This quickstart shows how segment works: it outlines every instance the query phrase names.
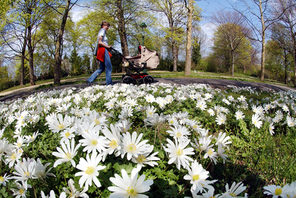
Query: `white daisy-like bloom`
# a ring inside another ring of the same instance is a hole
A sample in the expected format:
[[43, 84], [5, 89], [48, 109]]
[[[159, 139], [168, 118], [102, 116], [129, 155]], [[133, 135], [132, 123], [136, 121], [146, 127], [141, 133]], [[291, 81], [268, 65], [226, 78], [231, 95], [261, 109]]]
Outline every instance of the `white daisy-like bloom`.
[[167, 116], [167, 120], [169, 124], [169, 125], [173, 126], [174, 125], [178, 125], [179, 124], [177, 118], [173, 116], [169, 116], [168, 118]]
[[291, 117], [288, 115], [287, 114], [286, 120], [288, 127], [294, 127], [296, 124], [296, 119], [292, 117]]
[[73, 138], [71, 141], [71, 144], [69, 140], [65, 140], [65, 142], [63, 142], [62, 141], [61, 146], [63, 148], [57, 147], [57, 151], [59, 152], [53, 152], [52, 154], [57, 157], [60, 158], [54, 163], [54, 167], [55, 167], [65, 162], [69, 162], [69, 160], [74, 168], [76, 165], [76, 164], [73, 158], [76, 156], [78, 148], [80, 147], [80, 144], [79, 144], [75, 146], [75, 141]]
[[192, 193], [192, 197], [195, 198], [221, 198], [221, 195], [217, 194], [219, 195], [215, 195], [214, 192], [214, 188], [210, 188], [207, 192], [203, 193], [201, 194], [203, 195], [198, 195], [196, 194], [200, 192], [196, 191], [191, 191]]
[[238, 101], [242, 102], [246, 101], [246, 97], [242, 95], [238, 98]]
[[17, 181], [25, 181], [33, 177], [33, 173], [35, 172], [35, 168], [36, 164], [35, 160], [29, 158], [27, 159], [23, 158], [23, 160], [18, 162], [14, 167], [15, 171], [15, 172], [12, 173], [14, 174], [13, 179], [15, 179]]
[[[51, 190], [49, 195], [45, 195], [45, 194], [42, 190], [41, 193], [41, 198], [56, 198], [55, 192], [52, 190]], [[63, 192], [62, 192], [59, 197], [60, 198], [67, 198], [65, 193]]]
[[157, 157], [158, 152], [156, 152], [152, 154], [151, 154], [153, 151], [154, 146], [153, 148], [152, 144], [151, 146], [146, 148], [146, 151], [141, 154], [139, 154], [137, 158], [132, 158], [132, 162], [136, 163], [141, 167], [145, 166], [146, 165], [152, 166], [153, 167], [159, 164], [155, 161], [161, 160]]
[[131, 106], [124, 106], [121, 111], [120, 115], [117, 117], [122, 120], [127, 119], [128, 119], [128, 118], [133, 116], [133, 110]]
[[46, 117], [47, 124], [50, 130], [55, 133], [62, 131], [67, 128], [71, 126], [73, 124], [74, 120], [74, 118], [67, 115], [63, 118], [62, 114], [51, 114]]
[[194, 191], [196, 190], [200, 192], [204, 191], [205, 183], [206, 185], [205, 181], [209, 176], [209, 172], [204, 169], [201, 164], [200, 164], [195, 160], [194, 160], [191, 165], [187, 170], [188, 170], [188, 174], [184, 176], [185, 181], [186, 180], [189, 180], [192, 185], [192, 186], [191, 190]]
[[11, 144], [4, 138], [5, 139], [0, 139], [0, 161], [2, 157], [5, 153], [11, 153], [14, 148], [15, 147]]
[[161, 97], [157, 97], [155, 101], [159, 106], [161, 109], [165, 109], [163, 108], [167, 105], [165, 104], [168, 104], [165, 98]]
[[146, 102], [151, 103], [155, 102], [155, 97], [153, 95], [149, 94], [145, 96], [145, 98]]
[[66, 139], [69, 140], [75, 137], [75, 128], [73, 127], [69, 128], [67, 128], [63, 131], [60, 133], [62, 139], [60, 141], [62, 142], [66, 140]]
[[207, 108], [207, 104], [206, 104], [205, 100], [201, 99], [202, 100], [198, 100], [196, 106], [197, 108], [203, 111]]
[[92, 130], [87, 133], [83, 133], [82, 136], [83, 138], [79, 140], [79, 141], [84, 148], [83, 147], [83, 152], [87, 151], [87, 153], [94, 152], [98, 151], [100, 153], [105, 150], [106, 150], [107, 145], [107, 141], [105, 137], [104, 136], [100, 136], [98, 131], [95, 130]]
[[79, 180], [79, 184], [81, 188], [82, 188], [84, 184], [84, 189], [87, 190], [90, 185], [91, 187], [93, 181], [98, 188], [99, 186], [100, 188], [101, 184], [99, 180], [98, 181], [99, 171], [105, 169], [106, 167], [107, 166], [102, 166], [98, 164], [101, 162], [102, 157], [95, 152], [92, 152], [91, 157], [90, 154], [88, 154], [86, 155], [86, 159], [82, 158], [81, 157], [79, 163], [76, 168], [80, 170], [82, 170], [74, 175], [77, 176], [81, 176], [81, 178]]
[[230, 100], [228, 100], [224, 98], [223, 97], [222, 102], [223, 102], [228, 105], [232, 104], [228, 101]]
[[218, 144], [218, 153], [217, 151], [218, 156], [222, 158], [223, 160], [223, 162], [224, 164], [228, 156], [224, 153], [225, 151], [222, 145], [223, 144]]
[[4, 128], [0, 130], [0, 139], [1, 139], [4, 133], [5, 128]]
[[283, 118], [283, 114], [282, 111], [278, 110], [277, 112], [276, 110], [276, 115], [273, 119], [274, 124], [275, 123], [279, 123]]
[[261, 116], [264, 114], [264, 110], [262, 106], [255, 107], [257, 106], [253, 105], [252, 107], [252, 111], [256, 114], [257, 114]]
[[210, 109], [207, 110], [207, 112], [211, 115], [209, 116], [214, 116], [215, 115], [215, 111], [214, 110], [210, 108]]
[[236, 120], [241, 120], [245, 118], [245, 116], [242, 111], [238, 110], [237, 112], [236, 110], [235, 116]]
[[126, 153], [128, 161], [129, 159], [130, 161], [132, 157], [135, 158], [139, 157], [137, 156], [144, 153], [147, 149], [147, 146], [149, 149], [150, 145], [145, 143], [149, 142], [146, 140], [141, 141], [143, 135], [142, 133], [138, 135], [137, 136], [137, 132], [133, 132], [131, 135], [128, 131], [127, 133], [123, 134], [122, 147], [122, 152], [121, 157], [123, 158], [125, 155]]
[[26, 195], [28, 188], [31, 188], [31, 185], [27, 184], [27, 182], [23, 182], [19, 183], [20, 182], [15, 182], [16, 186], [16, 188], [13, 188], [11, 189], [13, 193], [13, 196], [16, 198], [26, 198]]
[[174, 125], [176, 126], [172, 126], [170, 131], [169, 129], [168, 131], [166, 132], [170, 134], [169, 135], [175, 138], [180, 139], [186, 138], [187, 140], [187, 138], [190, 134], [190, 132], [187, 128], [187, 127], [179, 125]]
[[156, 111], [155, 107], [153, 106], [147, 106], [146, 109], [146, 117], [151, 117]]
[[102, 131], [102, 132], [106, 139], [106, 150], [104, 151], [105, 155], [103, 153], [103, 162], [105, 159], [106, 155], [110, 155], [114, 153], [115, 153], [115, 156], [119, 156], [121, 153], [121, 141], [120, 141], [122, 137], [121, 136], [119, 127], [115, 126], [117, 125], [110, 125], [110, 131], [108, 128], [104, 128]]
[[269, 131], [271, 135], [274, 135], [274, 126], [272, 122], [269, 124]]
[[121, 132], [125, 133], [129, 130], [132, 125], [132, 124], [133, 123], [128, 120], [121, 120], [120, 122], [116, 123], [116, 127], [117, 127], [119, 128]]
[[295, 191], [296, 187], [296, 181], [292, 182], [291, 184], [287, 184], [283, 187], [283, 191], [282, 195], [283, 193], [282, 197], [292, 198], [296, 197], [296, 189]]
[[270, 195], [274, 198], [277, 198], [282, 196], [283, 194], [283, 188], [281, 186], [273, 185], [267, 185], [269, 186], [265, 186], [263, 187], [264, 191], [264, 194], [269, 195]]
[[221, 197], [226, 198], [230, 198], [235, 197], [240, 198], [247, 197], [246, 193], [244, 196], [238, 196], [246, 190], [246, 186], [241, 182], [237, 183], [235, 182], [234, 181], [229, 189], [229, 187], [228, 182], [225, 187], [226, 191], [226, 192], [221, 195]]
[[215, 162], [213, 163], [216, 164], [217, 163], [217, 159], [218, 155], [217, 154], [213, 148], [208, 148], [204, 156], [205, 159], [209, 157], [211, 161]]
[[217, 115], [216, 120], [215, 120], [218, 125], [221, 125], [226, 123], [226, 115], [224, 113], [220, 113], [218, 114]]
[[221, 144], [224, 148], [225, 147], [232, 143], [230, 140], [231, 139], [229, 135], [228, 137], [227, 134], [222, 132], [219, 132], [216, 142], [216, 146], [217, 145]]
[[14, 146], [18, 149], [22, 148], [22, 147], [26, 141], [24, 137], [25, 136], [19, 136], [17, 140], [18, 141], [14, 143]]
[[169, 139], [167, 139], [168, 144], [167, 142], [166, 146], [168, 147], [164, 147], [164, 149], [169, 155], [169, 159], [168, 164], [170, 164], [175, 163], [178, 169], [180, 170], [181, 167], [186, 168], [188, 167], [191, 161], [193, 161], [193, 159], [188, 155], [194, 155], [194, 149], [190, 147], [188, 148], [186, 148], [190, 142], [190, 140], [179, 141], [175, 140], [175, 143], [173, 142]]
[[39, 132], [34, 132], [33, 134], [28, 136], [24, 136], [25, 140], [26, 143], [29, 144], [33, 142], [34, 140], [35, 142], [35, 140], [39, 134]]
[[282, 107], [283, 111], [287, 113], [288, 111], [289, 113], [289, 108], [285, 103]]
[[198, 143], [196, 139], [194, 139], [195, 145], [192, 144], [193, 146], [201, 151], [205, 151], [212, 147], [214, 145], [210, 145], [212, 140], [212, 135], [208, 136], [203, 136], [198, 139]]
[[252, 117], [252, 124], [255, 125], [256, 128], [260, 129], [263, 123], [261, 120], [261, 118], [259, 114], [253, 114]]
[[7, 154], [5, 156], [5, 160], [4, 160], [7, 165], [8, 163], [9, 168], [12, 168], [16, 162], [17, 163], [20, 159], [21, 157], [23, 152], [22, 151], [21, 149], [13, 149], [15, 150], [7, 151], [6, 152]]
[[1, 185], [6, 186], [6, 184], [8, 181], [8, 180], [12, 179], [10, 176], [5, 173], [4, 175], [0, 175], [0, 187]]
[[68, 189], [64, 187], [63, 186], [63, 190], [66, 196], [67, 194], [68, 198], [79, 198], [77, 197], [84, 198], [89, 198], [89, 197], [85, 192], [87, 191], [83, 190], [84, 191], [80, 192], [76, 189], [74, 185], [74, 181], [72, 179], [68, 180], [68, 185], [69, 189]]
[[130, 176], [127, 173], [123, 168], [121, 171], [121, 176], [117, 174], [114, 175], [114, 177], [111, 177], [110, 180], [113, 184], [115, 186], [111, 186], [107, 188], [112, 192], [110, 196], [110, 198], [117, 198], [121, 197], [130, 198], [148, 198], [148, 196], [143, 194], [144, 193], [150, 190], [150, 186], [153, 184], [153, 180], [145, 180], [145, 175], [141, 175], [138, 179], [139, 170], [140, 171], [139, 167], [133, 169]]
[[51, 166], [46, 172], [47, 167], [51, 164], [49, 163], [45, 163], [47, 164], [43, 165], [39, 158], [38, 158], [36, 162], [35, 161], [35, 166], [34, 171], [32, 175], [33, 180], [34, 179], [38, 179], [45, 178], [47, 176], [51, 176], [55, 177], [56, 176], [52, 173], [49, 173], [52, 168]]

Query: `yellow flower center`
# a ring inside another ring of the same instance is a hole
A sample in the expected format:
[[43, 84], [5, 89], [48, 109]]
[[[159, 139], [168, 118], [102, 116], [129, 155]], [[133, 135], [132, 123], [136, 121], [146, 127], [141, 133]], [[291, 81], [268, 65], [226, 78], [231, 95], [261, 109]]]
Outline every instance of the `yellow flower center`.
[[199, 177], [201, 177], [197, 174], [196, 174], [192, 176], [193, 180], [194, 181], [199, 180]]
[[213, 151], [212, 149], [209, 149], [207, 152], [208, 155], [211, 156], [212, 156], [214, 152]]
[[208, 197], [211, 198], [215, 198], [215, 196], [210, 196], [212, 197]]
[[72, 158], [72, 157], [71, 153], [67, 152], [66, 154], [66, 158], [69, 160], [73, 159]]
[[18, 142], [17, 144], [18, 145], [16, 146], [20, 148], [22, 145], [22, 143]]
[[148, 112], [149, 117], [150, 116], [154, 114], [152, 112]]
[[96, 146], [98, 143], [98, 141], [96, 140], [92, 140], [91, 143], [91, 145]]
[[0, 182], [4, 182], [4, 177], [0, 176]]
[[127, 147], [128, 152], [133, 153], [135, 152], [137, 148], [136, 149], [136, 145], [132, 143], [133, 144], [129, 144]]
[[193, 129], [197, 129], [197, 125], [193, 125]]
[[172, 120], [170, 120], [170, 124], [174, 124], [174, 121]]
[[16, 160], [16, 154], [14, 153], [9, 157], [13, 160]]
[[89, 167], [87, 167], [87, 169], [85, 171], [86, 174], [91, 175], [95, 172], [95, 168], [91, 166]]
[[176, 137], [179, 138], [182, 136], [182, 133], [178, 131], [176, 134]]
[[62, 124], [59, 124], [58, 127], [59, 130], [62, 130], [66, 127]]
[[179, 148], [177, 150], [177, 156], [179, 156], [183, 155], [183, 149]]
[[233, 193], [228, 194], [233, 197], [236, 197], [237, 195]]
[[24, 171], [25, 176], [29, 177], [30, 175], [30, 174], [27, 170], [25, 173]]
[[133, 187], [128, 187], [127, 192], [129, 196], [134, 197], [138, 194], [137, 193]]
[[66, 138], [68, 138], [71, 134], [68, 130], [65, 134]]
[[139, 163], [142, 163], [146, 161], [146, 157], [143, 155], [139, 155], [137, 159], [138, 164]]
[[24, 194], [24, 190], [23, 189], [19, 189], [19, 194], [22, 194], [20, 195]]
[[94, 120], [96, 121], [94, 121], [96, 125], [100, 125], [101, 122], [97, 119]]
[[114, 149], [118, 147], [118, 144], [116, 140], [112, 140], [111, 142], [110, 140], [109, 146]]
[[282, 189], [280, 188], [276, 188], [275, 193], [275, 195], [281, 195], [282, 193]]

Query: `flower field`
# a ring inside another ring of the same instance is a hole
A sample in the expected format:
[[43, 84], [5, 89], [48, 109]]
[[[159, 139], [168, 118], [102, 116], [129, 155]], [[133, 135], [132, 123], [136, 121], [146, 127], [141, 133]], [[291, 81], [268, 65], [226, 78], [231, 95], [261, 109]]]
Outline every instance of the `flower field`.
[[110, 86], [93, 86], [82, 89], [71, 88], [38, 93], [23, 99], [0, 103], [0, 197], [128, 197], [132, 198], [157, 197], [224, 197], [296, 197], [296, 102], [296, 92], [264, 92], [246, 88], [229, 87], [225, 90], [215, 89], [203, 84], [182, 85], [156, 84], [138, 86], [121, 84]]

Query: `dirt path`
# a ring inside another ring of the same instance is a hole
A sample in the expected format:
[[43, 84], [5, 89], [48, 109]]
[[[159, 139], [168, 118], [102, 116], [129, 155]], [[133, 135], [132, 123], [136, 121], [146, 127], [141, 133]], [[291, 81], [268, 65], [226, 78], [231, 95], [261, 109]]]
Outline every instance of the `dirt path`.
[[[263, 83], [259, 83], [243, 81], [228, 80], [220, 79], [208, 79], [188, 78], [156, 78], [155, 81], [161, 83], [168, 83], [173, 84], [186, 85], [194, 83], [204, 84], [208, 84], [214, 88], [218, 88], [223, 89], [227, 88], [228, 85], [240, 87], [251, 87], [259, 90], [268, 91], [272, 90], [277, 91], [285, 91], [292, 90], [296, 91], [296, 89], [277, 85], [272, 85]], [[46, 88], [38, 90], [37, 88], [47, 84], [41, 84], [43, 85], [38, 85], [19, 89], [8, 92], [1, 93], [0, 96], [0, 101], [4, 101], [16, 99], [22, 97], [20, 98], [26, 97], [34, 93], [43, 91], [42, 92], [50, 90], [57, 89], [57, 90], [72, 87], [80, 88], [84, 88], [88, 86], [87, 84], [75, 84], [63, 85], [58, 87], [54, 87]], [[115, 83], [122, 83], [119, 81], [112, 81]], [[46, 83], [49, 84], [51, 83]]]

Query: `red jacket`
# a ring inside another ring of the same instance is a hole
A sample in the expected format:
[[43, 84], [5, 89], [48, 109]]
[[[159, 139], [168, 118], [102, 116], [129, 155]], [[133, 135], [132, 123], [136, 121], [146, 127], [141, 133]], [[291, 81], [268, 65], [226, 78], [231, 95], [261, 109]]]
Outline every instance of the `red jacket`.
[[[104, 47], [98, 46], [97, 55], [96, 57], [98, 61], [99, 60], [100, 62], [104, 62], [105, 55], [105, 51], [106, 49]], [[108, 51], [110, 58], [112, 57], [111, 53]]]

